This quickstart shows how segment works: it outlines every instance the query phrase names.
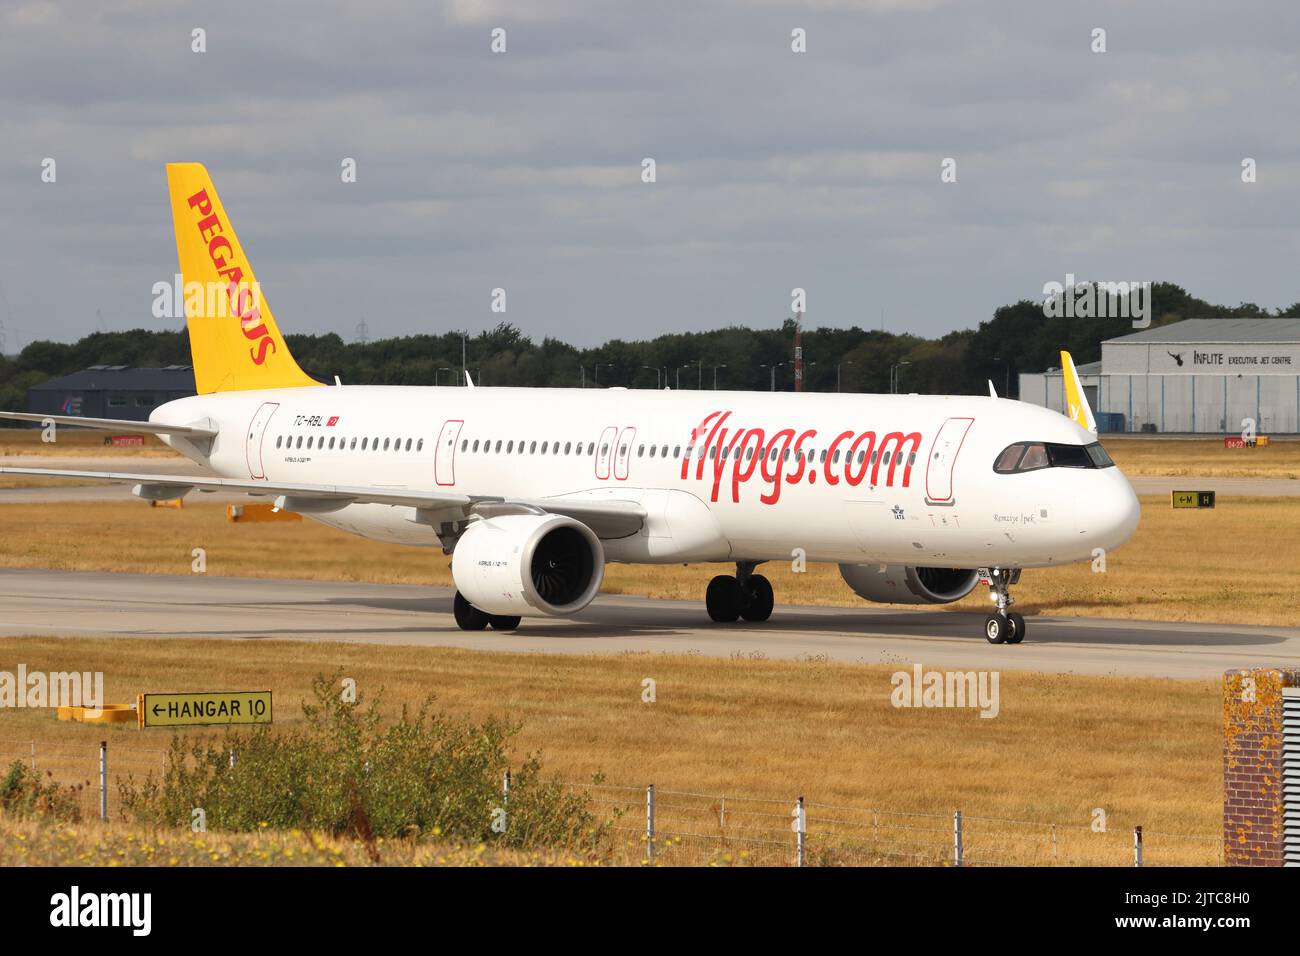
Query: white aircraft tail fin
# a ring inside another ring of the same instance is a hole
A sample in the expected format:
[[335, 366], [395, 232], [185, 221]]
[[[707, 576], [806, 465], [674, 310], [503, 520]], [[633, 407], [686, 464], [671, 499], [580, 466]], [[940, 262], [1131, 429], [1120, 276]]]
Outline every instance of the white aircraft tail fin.
[[998, 398], [995, 388], [991, 379], [989, 379], [988, 382], [989, 389], [989, 393], [990, 397], [994, 399]]
[[1084, 392], [1081, 382], [1069, 351], [1060, 352], [1064, 384], [1064, 394], [1067, 416], [1081, 426], [1095, 434], [1097, 430], [1097, 424]]

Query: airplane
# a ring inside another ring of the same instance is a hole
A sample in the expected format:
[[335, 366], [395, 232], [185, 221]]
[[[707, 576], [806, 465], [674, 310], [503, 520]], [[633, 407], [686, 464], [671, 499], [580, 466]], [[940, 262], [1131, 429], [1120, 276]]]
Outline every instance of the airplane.
[[868, 602], [921, 605], [957, 602], [984, 582], [993, 605], [983, 635], [992, 644], [1018, 644], [1027, 631], [1010, 592], [1023, 570], [1089, 560], [1124, 543], [1135, 531], [1140, 513], [1134, 490], [1097, 440], [1095, 421], [1069, 354], [1062, 353], [1069, 416], [996, 396], [947, 396], [497, 387], [450, 387], [326, 385], [305, 374], [291, 355], [215, 188], [201, 163], [166, 165], [197, 394], [155, 407], [148, 422], [3, 412], [5, 418], [103, 429], [148, 431], [210, 473], [185, 476], [0, 467], [0, 473], [128, 483], [142, 500], [172, 500], [193, 492], [239, 492], [273, 498], [276, 506], [343, 531], [386, 542], [439, 548], [451, 557], [454, 620], [462, 630], [515, 630], [525, 617], [567, 617], [582, 611], [600, 591], [606, 563], [718, 563], [736, 567], [708, 581], [704, 604], [713, 622], [766, 621], [775, 607], [772, 585], [757, 569], [766, 561], [836, 562], [847, 585]]

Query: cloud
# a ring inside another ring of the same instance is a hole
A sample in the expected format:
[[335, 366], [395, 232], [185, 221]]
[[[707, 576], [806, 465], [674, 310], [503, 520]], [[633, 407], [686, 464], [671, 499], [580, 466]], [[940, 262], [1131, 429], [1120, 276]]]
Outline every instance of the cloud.
[[[1253, 5], [1249, 14], [1216, 5], [1100, 3], [1083, 13], [1025, 0], [996, 6], [897, 0], [713, 0], [681, 5], [452, 0], [436, 5], [237, 2], [185, 10], [162, 0], [109, 0], [100, 4], [23, 2], [0, 9], [0, 191], [0, 280], [13, 313], [8, 339], [75, 338], [97, 327], [96, 309], [112, 328], [149, 324], [150, 286], [175, 270], [162, 164], [173, 160], [206, 162], [282, 322], [290, 330], [350, 332], [364, 315], [374, 336], [495, 324], [489, 290], [507, 286], [512, 319], [530, 334], [583, 342], [741, 323], [776, 325], [787, 313], [791, 286], [808, 288], [811, 323], [887, 325], [931, 336], [965, 325], [1067, 273], [1178, 281], [1211, 300], [1292, 303], [1300, 129], [1287, 121], [1300, 83], [1300, 26], [1281, 0]], [[490, 53], [490, 30], [506, 29], [509, 53]], [[1260, 181], [1240, 183], [1240, 160], [1255, 158]], [[1105, 27], [1109, 53], [1090, 52], [1091, 30]], [[807, 30], [808, 54], [790, 52], [792, 28]], [[57, 159], [58, 183], [40, 182], [42, 158]], [[357, 159], [358, 182], [339, 181], [344, 157]], [[944, 157], [957, 160], [957, 183], [939, 182]], [[193, 28], [206, 29], [208, 53], [190, 52]], [[658, 182], [641, 182], [642, 158], [656, 159]]]

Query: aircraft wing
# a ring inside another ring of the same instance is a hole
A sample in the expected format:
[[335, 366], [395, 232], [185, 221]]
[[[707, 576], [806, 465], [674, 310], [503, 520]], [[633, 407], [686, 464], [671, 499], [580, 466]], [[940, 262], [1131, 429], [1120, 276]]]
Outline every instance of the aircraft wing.
[[187, 425], [169, 425], [147, 421], [106, 419], [36, 413], [0, 412], [0, 419], [41, 423], [50, 421], [58, 425], [104, 430], [143, 432], [157, 434], [177, 435], [194, 438], [211, 438], [218, 434], [216, 430], [199, 424]]
[[530, 499], [377, 486], [320, 485], [212, 477], [0, 467], [0, 474], [54, 477], [134, 485], [133, 494], [147, 500], [169, 500], [185, 496], [191, 491], [244, 493], [257, 496], [275, 496], [278, 508], [299, 513], [328, 513], [358, 502], [410, 506], [423, 513], [429, 524], [511, 513], [551, 513], [569, 516], [586, 524], [601, 538], [625, 537], [640, 530], [647, 513], [636, 501], [572, 498]]

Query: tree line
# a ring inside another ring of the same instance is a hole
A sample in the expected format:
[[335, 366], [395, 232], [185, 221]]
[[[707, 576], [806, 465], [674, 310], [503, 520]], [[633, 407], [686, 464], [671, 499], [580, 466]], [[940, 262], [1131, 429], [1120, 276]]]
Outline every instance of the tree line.
[[[472, 335], [454, 331], [348, 343], [335, 333], [285, 336], [289, 347], [305, 372], [330, 383], [337, 374], [345, 384], [431, 385], [460, 383], [462, 348], [475, 383], [488, 386], [676, 388], [697, 389], [793, 390], [795, 320], [788, 318], [778, 326], [763, 328], [735, 326], [712, 331], [673, 333], [635, 342], [617, 339], [583, 349], [548, 336], [538, 344], [509, 322]], [[1026, 299], [999, 308], [979, 326], [932, 338], [859, 327], [807, 327], [801, 332], [807, 391], [888, 392], [893, 379], [902, 393], [982, 394], [991, 379], [1000, 394], [1017, 395], [1017, 374], [1059, 367], [1059, 349], [1069, 349], [1079, 364], [1100, 359], [1100, 342], [1134, 332], [1130, 318], [1047, 317], [1042, 302]], [[137, 330], [93, 333], [74, 343], [32, 341], [16, 357], [0, 357], [0, 410], [22, 410], [27, 388], [97, 364], [149, 367], [191, 363], [186, 332]], [[1170, 283], [1155, 283], [1150, 296], [1152, 326], [1201, 317], [1298, 317], [1300, 302], [1275, 312], [1247, 302], [1231, 307], [1209, 303]]]

